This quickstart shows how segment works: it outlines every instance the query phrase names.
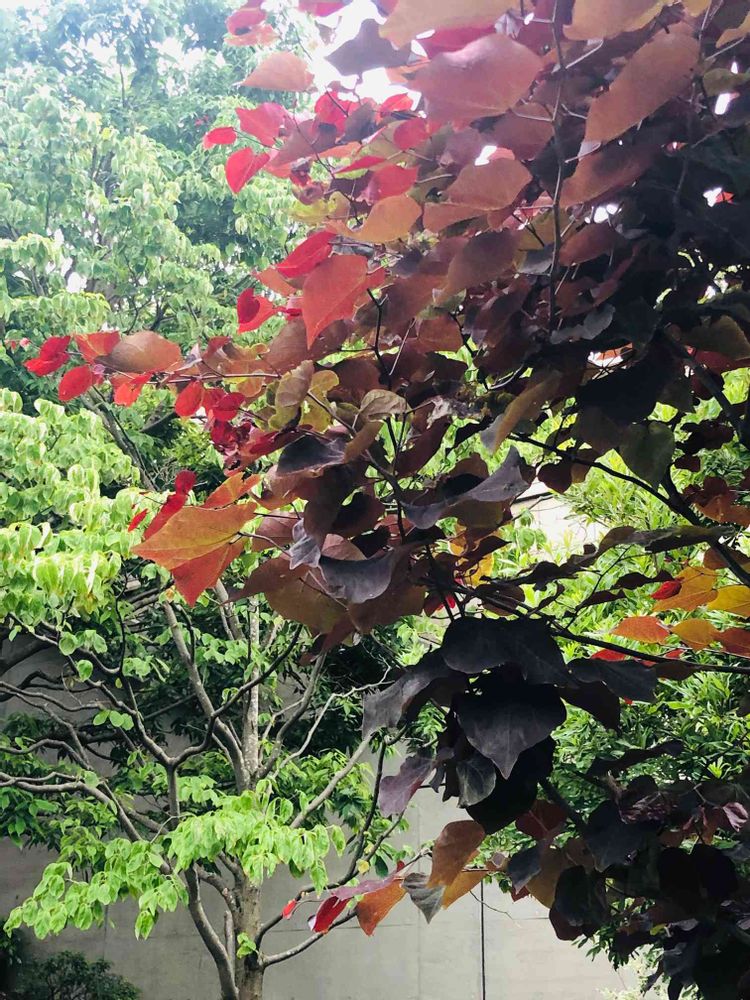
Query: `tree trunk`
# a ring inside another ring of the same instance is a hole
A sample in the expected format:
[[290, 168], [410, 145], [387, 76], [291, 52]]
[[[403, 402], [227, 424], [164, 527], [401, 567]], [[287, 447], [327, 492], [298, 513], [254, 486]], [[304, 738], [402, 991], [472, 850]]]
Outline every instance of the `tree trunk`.
[[262, 1000], [264, 971], [261, 969], [247, 969], [246, 967], [244, 978], [239, 990], [239, 1000]]
[[[258, 955], [252, 954], [237, 960], [236, 967], [236, 973], [239, 1000], [262, 1000], [263, 974], [263, 969], [257, 966]], [[256, 938], [261, 926], [261, 888], [245, 880], [241, 892], [241, 907], [240, 926], [237, 932], [244, 933], [252, 942]]]

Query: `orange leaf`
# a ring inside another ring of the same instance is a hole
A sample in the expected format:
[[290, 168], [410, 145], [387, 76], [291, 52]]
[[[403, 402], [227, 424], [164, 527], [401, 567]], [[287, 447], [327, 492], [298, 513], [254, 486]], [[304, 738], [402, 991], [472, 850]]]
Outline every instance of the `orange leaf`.
[[713, 601], [707, 605], [709, 610], [726, 611], [745, 617], [750, 617], [750, 587], [742, 585], [732, 585], [719, 589]]
[[432, 866], [428, 886], [450, 885], [462, 871], [465, 865], [473, 856], [485, 837], [485, 832], [478, 822], [471, 820], [451, 822], [441, 832], [434, 844], [432, 855]]
[[384, 198], [375, 203], [363, 225], [352, 232], [352, 236], [362, 241], [379, 244], [384, 244], [405, 237], [422, 213], [422, 207], [405, 193]]
[[203, 506], [209, 508], [215, 508], [224, 507], [236, 502], [250, 491], [256, 485], [260, 482], [260, 476], [256, 475], [245, 478], [240, 470], [229, 475], [226, 480], [205, 499]]
[[200, 559], [215, 552], [230, 543], [249, 519], [254, 515], [255, 505], [249, 503], [228, 508], [210, 509], [198, 506], [185, 507], [171, 518], [164, 527], [145, 542], [135, 548], [134, 552], [143, 558], [153, 561], [169, 570], [173, 570], [190, 561]]
[[380, 34], [398, 46], [402, 46], [424, 32], [433, 29], [455, 28], [469, 26], [474, 27], [492, 24], [511, 7], [515, 6], [514, 0], [438, 0], [398, 0], [395, 8], [380, 29]]
[[707, 619], [688, 619], [672, 626], [672, 631], [689, 646], [696, 650], [701, 650], [719, 638], [720, 634], [716, 628]]
[[[435, 122], [457, 121], [468, 122], [477, 118], [500, 115], [518, 102], [526, 93], [543, 66], [542, 60], [529, 49], [504, 34], [490, 34], [477, 39], [458, 51], [440, 54], [424, 68], [416, 72], [410, 86], [426, 99], [428, 116]], [[464, 4], [459, 5], [450, 0], [452, 8], [464, 9]]]
[[689, 566], [674, 578], [682, 584], [678, 593], [667, 598], [655, 601], [654, 610], [658, 612], [666, 610], [679, 610], [692, 611], [712, 600], [716, 595], [715, 587], [716, 579], [716, 571], [702, 566]]
[[612, 630], [612, 634], [649, 643], [662, 643], [671, 631], [656, 618], [652, 616], [637, 616], [624, 618], [617, 627]]
[[445, 889], [441, 903], [441, 907], [445, 909], [449, 907], [463, 896], [470, 892], [488, 875], [492, 873], [492, 869], [481, 868], [462, 871]]
[[406, 894], [400, 881], [396, 881], [375, 892], [365, 895], [357, 904], [355, 910], [360, 927], [368, 936], [372, 935], [378, 925], [387, 915], [390, 911]]
[[308, 348], [321, 332], [337, 320], [351, 318], [356, 304], [365, 291], [380, 280], [379, 271], [368, 275], [366, 258], [356, 255], [339, 255], [331, 257], [316, 267], [306, 279], [302, 296], [302, 315], [306, 328]]
[[307, 65], [300, 57], [290, 52], [275, 52], [266, 57], [249, 75], [241, 85], [262, 89], [296, 92], [303, 92], [308, 90], [314, 78]]
[[179, 346], [156, 333], [148, 330], [141, 330], [122, 338], [113, 348], [111, 353], [101, 358], [99, 362], [120, 372], [131, 373], [143, 373], [169, 370], [183, 359]]
[[588, 116], [585, 141], [593, 143], [610, 141], [641, 121], [684, 90], [692, 76], [699, 58], [699, 43], [693, 36], [675, 30], [658, 34], [651, 42], [636, 51], [607, 91], [593, 101]]
[[580, 40], [610, 38], [626, 31], [632, 31], [645, 25], [656, 16], [664, 5], [665, 0], [609, 0], [605, 3], [600, 0], [576, 0], [572, 24], [565, 27], [565, 35], [570, 39]]
[[245, 545], [246, 539], [240, 538], [216, 549], [197, 559], [190, 560], [174, 568], [172, 574], [176, 588], [191, 606], [195, 604], [199, 596], [207, 589], [215, 585], [223, 572], [241, 553]]

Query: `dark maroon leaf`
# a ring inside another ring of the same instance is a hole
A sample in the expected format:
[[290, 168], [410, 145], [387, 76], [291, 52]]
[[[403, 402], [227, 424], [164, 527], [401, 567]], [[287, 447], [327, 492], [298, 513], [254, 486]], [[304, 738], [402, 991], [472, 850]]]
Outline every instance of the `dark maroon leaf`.
[[475, 805], [488, 797], [495, 787], [497, 775], [496, 769], [490, 760], [478, 753], [473, 753], [469, 758], [457, 762], [455, 768], [459, 791], [459, 807], [469, 807]]
[[565, 921], [574, 927], [586, 926], [598, 928], [609, 919], [609, 907], [607, 903], [604, 878], [595, 872], [587, 872], [582, 866], [575, 866], [562, 872], [558, 880], [555, 895], [554, 909], [562, 916]]
[[517, 892], [524, 888], [542, 869], [542, 864], [538, 843], [522, 850], [511, 857], [508, 863], [507, 872], [513, 885], [513, 889]]
[[574, 659], [570, 664], [572, 677], [575, 681], [590, 684], [598, 681], [604, 684], [619, 697], [641, 701], [653, 701], [658, 676], [655, 671], [639, 662], [631, 659], [613, 660], [585, 659]]
[[346, 443], [343, 439], [337, 439], [330, 441], [321, 439], [312, 435], [306, 435], [286, 446], [279, 457], [278, 473], [283, 476], [302, 472], [315, 471], [344, 462]]
[[537, 796], [538, 782], [551, 773], [554, 742], [548, 739], [521, 754], [508, 779], [497, 773], [495, 787], [489, 796], [475, 805], [467, 808], [469, 815], [481, 825], [487, 834], [492, 834], [508, 826], [531, 808]]
[[615, 803], [605, 801], [594, 810], [590, 816], [584, 832], [584, 838], [599, 870], [604, 872], [610, 865], [628, 863], [649, 837], [651, 831], [642, 824], [624, 822]]
[[565, 708], [559, 696], [552, 687], [521, 684], [508, 684], [482, 695], [461, 695], [456, 701], [456, 710], [459, 721], [469, 742], [481, 753], [494, 762], [503, 777], [507, 779], [522, 752], [541, 742], [565, 720]]
[[529, 487], [527, 467], [515, 449], [511, 449], [507, 458], [496, 472], [464, 492], [452, 495], [440, 501], [422, 505], [408, 503], [403, 505], [404, 513], [417, 528], [429, 528], [451, 513], [458, 505], [468, 501], [484, 503], [506, 503], [515, 499]]
[[427, 778], [435, 766], [435, 759], [430, 755], [420, 754], [406, 758], [396, 775], [383, 777], [381, 781], [378, 802], [379, 809], [385, 816], [397, 816], [404, 812], [411, 799]]
[[475, 617], [461, 619], [451, 624], [445, 634], [442, 649], [443, 657], [450, 667], [463, 673], [472, 674], [511, 663], [519, 665], [526, 679], [533, 684], [566, 684], [569, 680], [569, 675], [558, 646], [552, 638], [546, 625], [539, 620], [530, 619], [500, 620]]
[[428, 879], [427, 875], [420, 873], [414, 873], [409, 875], [404, 879], [403, 884], [411, 899], [422, 913], [429, 924], [441, 907], [445, 889], [443, 885], [432, 887], [427, 886]]
[[403, 65], [407, 62], [411, 52], [411, 46], [398, 49], [380, 35], [378, 23], [372, 19], [366, 19], [361, 24], [360, 30], [356, 36], [342, 45], [326, 58], [343, 76], [360, 75], [369, 70], [382, 67], [393, 67]]
[[368, 559], [356, 560], [342, 560], [324, 556], [320, 558], [319, 565], [327, 587], [333, 596], [354, 604], [361, 604], [381, 596], [390, 585], [395, 571], [401, 561], [408, 555], [408, 551], [401, 547], [383, 555]]
[[385, 689], [365, 697], [363, 712], [363, 735], [368, 736], [381, 728], [392, 728], [397, 726], [418, 698], [419, 705], [424, 704], [432, 686], [450, 677], [452, 673], [438, 653], [428, 653], [418, 664], [407, 669], [402, 677]]

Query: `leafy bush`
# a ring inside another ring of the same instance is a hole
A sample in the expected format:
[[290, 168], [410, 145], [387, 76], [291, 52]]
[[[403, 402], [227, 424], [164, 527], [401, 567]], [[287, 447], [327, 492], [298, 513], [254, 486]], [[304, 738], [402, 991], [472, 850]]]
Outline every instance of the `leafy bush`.
[[69, 951], [63, 951], [45, 960], [28, 963], [21, 972], [16, 989], [11, 995], [12, 1000], [139, 1000], [141, 992], [123, 978], [109, 972], [110, 964], [103, 960], [88, 962], [82, 954]]

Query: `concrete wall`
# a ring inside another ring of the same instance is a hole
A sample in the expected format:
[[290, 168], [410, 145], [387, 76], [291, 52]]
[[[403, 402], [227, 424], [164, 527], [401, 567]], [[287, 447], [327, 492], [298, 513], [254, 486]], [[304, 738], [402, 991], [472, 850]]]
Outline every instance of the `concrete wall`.
[[[543, 909], [529, 899], [515, 903], [490, 885], [485, 890], [484, 946], [486, 994], [482, 994], [482, 937], [480, 901], [469, 896], [437, 915], [429, 926], [408, 899], [403, 900], [369, 939], [354, 922], [336, 930], [299, 957], [268, 970], [266, 1000], [431, 1000], [602, 1000], [603, 989], [621, 990], [626, 981], [601, 958], [593, 961], [573, 944], [557, 941]], [[144, 1000], [217, 1000], [213, 966], [185, 913], [162, 915], [149, 941], [137, 942], [133, 936], [134, 906], [126, 902], [110, 908], [108, 926], [86, 933], [68, 932], [44, 942], [28, 941], [41, 954], [69, 947], [112, 962], [113, 968], [142, 989]], [[20, 851], [6, 841], [0, 844], [0, 914], [5, 914], [32, 890], [46, 858], [41, 851]], [[454, 815], [430, 789], [420, 792], [411, 813], [410, 843], [434, 837]], [[313, 906], [301, 906], [290, 921], [267, 936], [266, 951], [283, 951], [309, 935], [306, 923]], [[264, 909], [275, 914], [295, 892], [295, 882], [283, 873], [270, 882]], [[204, 897], [210, 912], [211, 895]]]

